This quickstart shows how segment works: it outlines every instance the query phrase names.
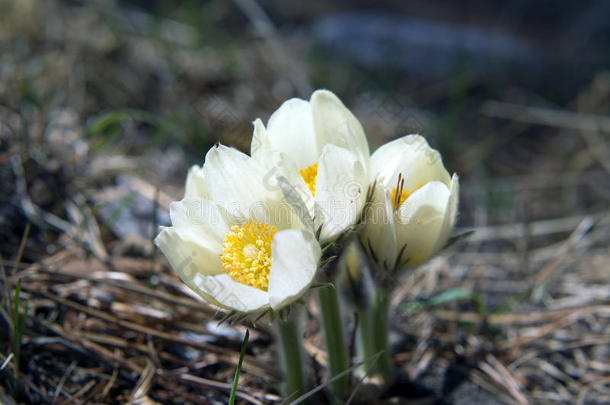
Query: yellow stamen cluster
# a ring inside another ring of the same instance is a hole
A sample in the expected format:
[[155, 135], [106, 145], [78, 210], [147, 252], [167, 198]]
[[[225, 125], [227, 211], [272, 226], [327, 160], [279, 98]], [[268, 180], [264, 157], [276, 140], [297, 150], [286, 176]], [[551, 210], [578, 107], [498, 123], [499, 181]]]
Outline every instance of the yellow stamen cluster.
[[317, 178], [318, 168], [318, 163], [315, 163], [303, 169], [300, 169], [299, 172], [304, 180], [313, 196], [315, 196]]
[[272, 261], [272, 253], [271, 246], [275, 233], [279, 230], [274, 226], [249, 219], [244, 225], [240, 226], [235, 225], [231, 228], [232, 232], [226, 233], [223, 245], [223, 252], [220, 256], [222, 265], [225, 273], [229, 274], [233, 280], [266, 291], [268, 290], [269, 277]]

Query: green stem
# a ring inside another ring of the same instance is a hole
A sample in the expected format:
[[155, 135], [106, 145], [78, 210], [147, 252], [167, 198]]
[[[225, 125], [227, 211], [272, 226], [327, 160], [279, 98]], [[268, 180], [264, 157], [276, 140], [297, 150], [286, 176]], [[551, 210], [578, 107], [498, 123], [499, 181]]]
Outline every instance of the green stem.
[[278, 319], [277, 321], [281, 344], [282, 354], [282, 364], [285, 378], [282, 391], [285, 396], [295, 398], [304, 393], [304, 381], [303, 362], [301, 349], [302, 348], [296, 314], [292, 314], [285, 320]]
[[371, 315], [373, 315], [372, 320], [372, 341], [375, 353], [382, 352], [376, 363], [376, 368], [377, 372], [383, 375], [388, 382], [393, 378], [393, 369], [390, 361], [389, 340], [389, 316], [390, 294], [380, 289], [376, 289], [374, 296]]
[[[372, 338], [372, 325], [370, 313], [370, 310], [362, 309], [358, 309], [357, 313], [358, 315], [358, 340], [357, 344], [358, 352], [360, 355], [359, 361], [368, 359], [374, 354], [374, 350]], [[371, 360], [363, 365], [364, 370], [368, 372], [371, 368], [372, 362]]]
[[375, 362], [371, 361], [365, 365], [364, 369], [368, 373], [382, 377], [384, 385], [388, 385], [392, 383], [394, 375], [392, 365], [390, 359], [390, 352], [388, 336], [389, 330], [389, 307], [391, 295], [390, 293], [381, 289], [375, 289], [369, 307], [359, 311], [359, 349], [361, 360], [369, 359], [376, 354], [381, 353]]
[[[328, 369], [329, 379], [346, 370], [349, 366], [347, 351], [344, 340], [343, 327], [340, 311], [338, 295], [334, 284], [333, 286], [325, 287], [319, 289], [319, 297], [324, 327], [327, 351], [328, 355]], [[345, 397], [347, 393], [348, 383], [348, 375], [338, 379], [331, 383], [330, 388], [336, 399], [341, 399]]]

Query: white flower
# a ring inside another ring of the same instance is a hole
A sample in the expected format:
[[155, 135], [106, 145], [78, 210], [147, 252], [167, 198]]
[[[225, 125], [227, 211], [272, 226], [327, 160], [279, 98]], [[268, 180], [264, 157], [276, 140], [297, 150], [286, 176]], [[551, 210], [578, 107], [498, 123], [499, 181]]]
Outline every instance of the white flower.
[[364, 228], [360, 235], [363, 245], [377, 265], [389, 270], [414, 267], [422, 263], [445, 245], [453, 229], [457, 213], [459, 185], [456, 173], [451, 177], [443, 165], [440, 154], [429, 146], [426, 140], [418, 135], [408, 135], [381, 146], [371, 157], [371, 178], [377, 182], [373, 198], [366, 215]]
[[181, 279], [194, 291], [210, 303], [226, 308], [242, 312], [251, 312], [269, 309], [277, 310], [301, 297], [313, 281], [321, 253], [321, 249], [312, 232], [303, 225], [280, 191], [270, 190], [266, 174], [270, 171], [259, 162], [234, 149], [219, 145], [208, 152], [203, 167], [193, 167], [188, 173], [184, 200], [170, 204], [171, 227], [163, 227], [155, 241]]
[[332, 92], [325, 90], [317, 90], [312, 95], [310, 101], [294, 98], [285, 102], [273, 113], [265, 127], [259, 118], [254, 123], [254, 131], [251, 148], [252, 157], [261, 161], [270, 159], [273, 155], [269, 150], [279, 153], [273, 162], [267, 162], [266, 166], [274, 166], [277, 170], [275, 175], [284, 177], [289, 187], [283, 188], [292, 192], [291, 200], [298, 199], [312, 220], [316, 231], [321, 226], [320, 241], [329, 241], [334, 239], [357, 221], [365, 202], [369, 175], [369, 150], [365, 134], [361, 125], [355, 117]]

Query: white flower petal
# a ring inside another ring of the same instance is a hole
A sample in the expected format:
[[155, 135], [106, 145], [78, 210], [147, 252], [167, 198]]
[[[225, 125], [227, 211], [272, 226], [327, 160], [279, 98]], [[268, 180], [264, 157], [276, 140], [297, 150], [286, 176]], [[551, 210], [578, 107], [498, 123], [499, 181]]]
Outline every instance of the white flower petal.
[[453, 174], [450, 187], [450, 196], [448, 200], [443, 221], [438, 239], [433, 250], [435, 252], [443, 248], [447, 242], [455, 225], [459, 202], [459, 180], [457, 174]]
[[211, 275], [222, 273], [222, 265], [220, 259], [220, 252], [216, 248], [202, 245], [193, 240], [189, 234], [185, 234], [177, 230], [173, 227], [164, 227], [155, 239], [155, 243], [165, 255], [173, 269], [177, 272], [183, 281], [193, 289], [193, 279], [196, 274]]
[[315, 231], [314, 222], [312, 211], [307, 207], [307, 203], [303, 200], [303, 196], [309, 201], [313, 202], [313, 198], [307, 198], [307, 194], [312, 197], [309, 190], [306, 186], [299, 191], [289, 180], [280, 175], [278, 182], [286, 201], [294, 211], [305, 228], [311, 231]]
[[195, 287], [193, 290], [201, 295], [206, 295], [212, 297], [217, 305], [226, 308], [242, 312], [251, 312], [260, 311], [268, 308], [269, 304], [269, 294], [266, 292], [235, 281], [227, 274], [221, 274], [214, 276], [210, 276], [196, 275], [193, 280]]
[[313, 281], [316, 273], [319, 260], [321, 256], [321, 249], [312, 232], [293, 230], [287, 230], [276, 233], [272, 245], [272, 263], [268, 288], [270, 305], [273, 309], [277, 309], [301, 297]]
[[260, 209], [259, 205], [264, 205], [266, 200], [272, 197], [272, 192], [279, 193], [270, 186], [264, 184], [264, 180], [268, 174], [260, 163], [239, 151], [225, 146], [221, 145], [213, 148], [207, 153], [203, 170], [209, 194], [214, 203], [226, 208], [231, 214], [243, 221], [250, 217], [249, 212]]
[[439, 236], [444, 217], [445, 211], [450, 195], [449, 190], [446, 185], [441, 182], [434, 181], [427, 184], [415, 192], [404, 202], [396, 213], [396, 231], [398, 252], [404, 247], [403, 253], [399, 259], [400, 263], [405, 263], [406, 267], [414, 267], [422, 263], [433, 253], [433, 249]]
[[360, 235], [361, 242], [371, 257], [379, 264], [388, 269], [392, 268], [396, 260], [397, 250], [397, 244], [393, 210], [389, 192], [383, 188], [383, 185], [378, 184], [375, 188], [372, 200], [367, 209], [364, 226]]
[[332, 240], [356, 222], [357, 218], [360, 213], [365, 202], [368, 183], [368, 177], [362, 165], [354, 154], [343, 148], [327, 143], [319, 160], [315, 198], [316, 206], [321, 211], [323, 218], [316, 217], [316, 221], [323, 219], [323, 225], [320, 240], [325, 241]]
[[259, 154], [258, 161], [262, 162], [268, 174], [264, 180], [265, 185], [271, 190], [280, 190], [286, 197], [286, 192], [285, 187], [287, 182], [293, 190], [291, 192], [299, 197], [305, 205], [310, 215], [313, 216], [314, 199], [309, 189], [294, 162], [289, 156], [281, 152], [273, 150], [268, 150]]
[[305, 168], [317, 162], [318, 154], [318, 147], [314, 130], [311, 106], [309, 102], [298, 98], [293, 98], [283, 103], [278, 110], [273, 113], [268, 122], [266, 132], [272, 148], [280, 151], [288, 155], [296, 164], [300, 168]]
[[312, 94], [311, 101], [311, 106], [313, 114], [313, 120], [317, 138], [318, 151], [321, 152], [323, 147], [328, 144], [333, 144], [344, 148], [354, 153], [363, 166], [365, 171], [368, 173], [370, 156], [368, 144], [363, 128], [359, 121], [341, 101], [335, 94], [327, 90], [317, 90]]
[[256, 221], [265, 223], [276, 227], [280, 230], [291, 229], [305, 229], [308, 227], [304, 224], [293, 206], [283, 198], [277, 199], [270, 198], [252, 205], [248, 213], [248, 218]]
[[[410, 144], [415, 146], [424, 144], [425, 140], [420, 135], [407, 135], [386, 143], [375, 150], [371, 156], [371, 175], [372, 179], [379, 178], [383, 180], [394, 175], [397, 171], [399, 161], [403, 158], [403, 154], [407, 152]], [[389, 179], [385, 184], [387, 188], [389, 185]]]
[[371, 158], [371, 172], [372, 178], [376, 178], [383, 182], [384, 186], [389, 189], [396, 187], [399, 174], [405, 179], [404, 189], [410, 193], [414, 192], [418, 188], [431, 181], [441, 181], [448, 187], [450, 183], [450, 176], [444, 167], [439, 153], [430, 147], [425, 139], [419, 135], [408, 135], [395, 140], [384, 145], [374, 152]]
[[197, 165], [193, 165], [189, 170], [186, 181], [185, 186], [185, 192], [184, 197], [203, 198], [209, 199], [206, 185], [203, 174], [203, 168]]
[[251, 142], [250, 155], [259, 161], [262, 156], [267, 150], [271, 149], [271, 143], [267, 134], [265, 127], [260, 119], [256, 119], [253, 123], [254, 127], [253, 134]]
[[170, 218], [173, 227], [185, 237], [196, 243], [209, 248], [218, 250], [220, 255], [225, 234], [229, 232], [232, 225], [230, 217], [226, 216], [223, 210], [209, 200], [197, 198], [186, 198], [181, 201], [170, 203]]

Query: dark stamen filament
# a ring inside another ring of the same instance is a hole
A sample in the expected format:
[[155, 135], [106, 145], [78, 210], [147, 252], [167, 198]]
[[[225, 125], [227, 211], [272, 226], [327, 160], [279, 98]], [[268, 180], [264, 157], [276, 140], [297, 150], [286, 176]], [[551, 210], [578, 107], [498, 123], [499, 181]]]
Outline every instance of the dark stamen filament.
[[399, 175], [397, 183], [396, 190], [393, 203], [394, 211], [398, 210], [400, 202], [400, 198], [401, 198], [404, 187], [404, 178], [403, 178], [401, 173], [399, 173]]

